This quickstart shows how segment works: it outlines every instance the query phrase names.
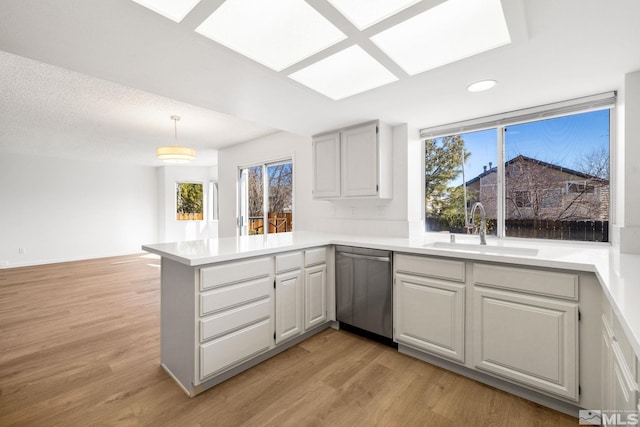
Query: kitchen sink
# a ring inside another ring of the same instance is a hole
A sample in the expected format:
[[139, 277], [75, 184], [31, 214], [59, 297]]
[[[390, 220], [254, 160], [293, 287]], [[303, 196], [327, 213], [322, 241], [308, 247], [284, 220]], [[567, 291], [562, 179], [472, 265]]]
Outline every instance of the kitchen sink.
[[427, 244], [423, 247], [469, 252], [488, 254], [513, 255], [534, 256], [538, 256], [538, 249], [508, 246], [498, 246], [493, 244], [481, 245], [479, 243], [473, 244], [469, 243], [435, 242]]

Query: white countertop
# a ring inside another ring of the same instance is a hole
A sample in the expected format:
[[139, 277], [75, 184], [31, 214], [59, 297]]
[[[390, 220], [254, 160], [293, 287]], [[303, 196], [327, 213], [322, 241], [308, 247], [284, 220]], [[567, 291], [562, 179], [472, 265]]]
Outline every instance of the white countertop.
[[[467, 260], [496, 262], [539, 267], [565, 269], [595, 273], [601, 284], [605, 294], [619, 319], [637, 355], [640, 356], [640, 255], [621, 254], [617, 248], [604, 244], [589, 244], [585, 243], [513, 239], [487, 239], [489, 246], [496, 246], [539, 249], [536, 256], [516, 254], [480, 253], [472, 251], [453, 250], [424, 246], [436, 242], [449, 242], [449, 234], [427, 233], [408, 238], [376, 237], [308, 232], [294, 232], [232, 238], [225, 238], [144, 245], [142, 249], [190, 266], [197, 266], [238, 259], [331, 244], [338, 245], [357, 246], [418, 254], [459, 258]], [[479, 243], [478, 236], [457, 236], [457, 243]]]

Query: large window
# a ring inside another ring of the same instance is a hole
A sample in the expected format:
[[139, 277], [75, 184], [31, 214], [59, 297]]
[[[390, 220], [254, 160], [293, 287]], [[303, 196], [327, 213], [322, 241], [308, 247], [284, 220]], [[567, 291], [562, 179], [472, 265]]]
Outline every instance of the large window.
[[[613, 105], [612, 96], [590, 98], [582, 112], [575, 112], [581, 103], [576, 101], [569, 115], [557, 113], [567, 109], [567, 105], [550, 110], [546, 114], [538, 108], [534, 118], [519, 111], [510, 121], [502, 118], [489, 126], [490, 120], [479, 119], [466, 127], [470, 132], [455, 134], [436, 135], [425, 140], [425, 181], [426, 231], [478, 232], [469, 215], [471, 206], [480, 201], [485, 207], [489, 234], [501, 236], [586, 241], [608, 241], [610, 200], [609, 163], [610, 131], [610, 109]], [[448, 126], [452, 129], [465, 128], [464, 123]], [[439, 133], [437, 130], [422, 130], [422, 134]], [[546, 119], [536, 119], [542, 116], [553, 116]], [[474, 126], [483, 130], [473, 131]]]
[[291, 160], [253, 166], [240, 169], [240, 176], [239, 215], [238, 222], [240, 235], [246, 235], [288, 232], [292, 231], [293, 223], [292, 211], [293, 201], [293, 165]]

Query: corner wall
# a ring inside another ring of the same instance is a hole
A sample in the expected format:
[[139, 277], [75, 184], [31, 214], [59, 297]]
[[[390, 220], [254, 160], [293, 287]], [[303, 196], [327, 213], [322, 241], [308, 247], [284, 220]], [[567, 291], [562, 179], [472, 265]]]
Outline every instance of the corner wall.
[[[180, 166], [173, 165], [157, 167], [158, 193], [158, 242], [167, 242], [218, 238], [218, 221], [211, 221], [211, 210], [212, 204], [209, 198], [209, 182], [217, 180], [217, 167]], [[176, 220], [176, 185], [179, 182], [203, 183], [204, 203], [204, 220]]]
[[615, 205], [616, 223], [613, 234], [613, 243], [617, 244], [619, 238], [620, 252], [640, 254], [640, 204], [640, 192], [638, 192], [638, 184], [640, 177], [640, 71], [636, 71], [625, 76], [625, 84], [621, 99], [619, 103], [616, 145], [616, 198]]
[[237, 231], [236, 222], [238, 205], [237, 194], [238, 168], [284, 158], [292, 157], [294, 162], [294, 189], [293, 226], [295, 231], [317, 231], [352, 234], [405, 237], [414, 229], [420, 229], [421, 223], [418, 209], [414, 212], [415, 207], [420, 205], [420, 190], [413, 194], [415, 188], [419, 188], [421, 178], [420, 165], [420, 143], [417, 130], [404, 124], [393, 127], [393, 198], [389, 200], [358, 199], [329, 201], [311, 199], [312, 181], [312, 154], [311, 137], [282, 132], [219, 151], [220, 216], [219, 229], [220, 237], [236, 236]]
[[129, 254], [142, 252], [140, 245], [157, 241], [157, 182], [155, 168], [149, 167], [90, 162], [3, 153], [0, 159], [0, 268], [13, 267]]

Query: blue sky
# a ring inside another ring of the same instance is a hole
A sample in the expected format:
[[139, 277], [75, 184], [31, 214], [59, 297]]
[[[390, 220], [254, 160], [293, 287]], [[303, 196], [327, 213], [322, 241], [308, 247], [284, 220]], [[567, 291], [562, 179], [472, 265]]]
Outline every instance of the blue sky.
[[[572, 169], [579, 169], [577, 162], [587, 154], [603, 148], [609, 149], [609, 111], [608, 109], [510, 126], [507, 127], [505, 138], [505, 161], [520, 154]], [[466, 149], [472, 153], [465, 166], [465, 177], [468, 181], [483, 172], [483, 166], [489, 166], [490, 161], [494, 167], [497, 163], [497, 129], [491, 129], [461, 135], [465, 142]], [[461, 184], [463, 178], [459, 177], [454, 184]]]

